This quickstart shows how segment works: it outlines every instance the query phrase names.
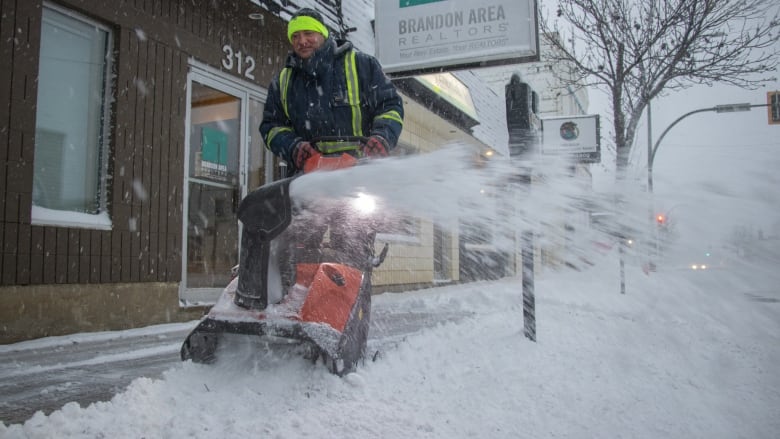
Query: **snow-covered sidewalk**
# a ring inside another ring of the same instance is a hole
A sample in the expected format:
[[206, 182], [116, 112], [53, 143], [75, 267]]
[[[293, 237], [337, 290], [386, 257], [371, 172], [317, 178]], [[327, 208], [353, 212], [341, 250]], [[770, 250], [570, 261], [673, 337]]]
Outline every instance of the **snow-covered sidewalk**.
[[637, 269], [629, 270], [628, 295], [618, 294], [617, 262], [608, 258], [587, 271], [551, 273], [536, 279], [538, 344], [524, 339], [519, 279], [510, 279], [374, 297], [378, 309], [387, 309], [399, 316], [421, 310], [462, 315], [421, 331], [402, 336], [387, 334], [380, 358], [342, 379], [328, 374], [321, 365], [314, 366], [302, 359], [267, 359], [239, 350], [216, 367], [182, 363], [168, 369], [161, 379], [140, 378], [110, 401], [80, 407], [73, 402], [48, 416], [39, 413], [24, 423], [0, 427], [0, 437], [109, 437], [122, 438], [157, 437], [176, 438], [207, 437], [377, 437], [455, 438], [468, 437], [513, 438], [523, 437], [734, 438], [775, 438], [780, 428], [780, 304], [749, 300], [750, 279], [778, 285], [773, 272], [715, 271], [696, 278], [683, 271], [664, 271], [647, 276]]

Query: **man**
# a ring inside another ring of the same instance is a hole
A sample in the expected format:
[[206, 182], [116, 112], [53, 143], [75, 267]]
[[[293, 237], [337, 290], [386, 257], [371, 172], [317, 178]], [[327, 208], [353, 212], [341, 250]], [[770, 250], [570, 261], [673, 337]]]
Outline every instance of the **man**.
[[350, 42], [335, 40], [323, 22], [322, 16], [313, 9], [303, 8], [292, 17], [288, 25], [288, 38], [293, 48], [286, 61], [285, 67], [270, 85], [260, 130], [267, 147], [276, 155], [283, 159], [296, 171], [301, 171], [306, 160], [315, 152], [309, 141], [317, 137], [328, 136], [366, 136], [370, 139], [363, 145], [339, 145], [332, 150], [323, 145], [319, 145], [326, 153], [346, 151], [356, 156], [385, 157], [395, 146], [402, 130], [403, 104], [394, 86], [384, 74], [377, 59], [367, 54], [354, 50]]
[[[324, 23], [321, 15], [313, 9], [303, 8], [292, 17], [288, 25], [288, 36], [292, 49], [281, 72], [270, 84], [262, 122], [259, 128], [267, 147], [275, 154], [287, 162], [294, 172], [303, 171], [306, 160], [316, 153], [310, 141], [320, 137], [360, 136], [369, 138], [365, 143], [334, 142], [330, 144], [321, 142], [316, 145], [322, 153], [347, 153], [357, 157], [385, 157], [396, 146], [403, 125], [403, 103], [394, 86], [385, 75], [377, 59], [354, 49], [350, 42], [335, 40]], [[370, 226], [351, 217], [347, 210], [335, 206], [328, 211], [306, 216], [308, 221], [298, 221], [286, 233], [293, 245], [309, 255], [295, 257], [298, 261], [311, 259], [319, 254], [321, 242], [326, 230], [330, 227], [330, 246], [336, 254], [336, 260], [364, 269], [373, 256], [374, 233]]]

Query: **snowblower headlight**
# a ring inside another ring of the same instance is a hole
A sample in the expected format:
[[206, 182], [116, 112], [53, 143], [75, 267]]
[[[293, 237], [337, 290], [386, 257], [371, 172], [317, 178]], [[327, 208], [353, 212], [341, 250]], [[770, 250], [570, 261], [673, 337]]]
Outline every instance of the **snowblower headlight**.
[[373, 212], [376, 208], [376, 199], [372, 196], [362, 193], [358, 193], [356, 197], [353, 199], [352, 204], [353, 208], [359, 213], [364, 214], [369, 214]]

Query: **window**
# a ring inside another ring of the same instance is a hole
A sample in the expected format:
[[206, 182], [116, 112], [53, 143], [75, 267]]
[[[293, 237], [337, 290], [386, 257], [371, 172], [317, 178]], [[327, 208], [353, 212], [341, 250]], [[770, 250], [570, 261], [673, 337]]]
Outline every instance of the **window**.
[[35, 224], [49, 224], [82, 227], [109, 228], [110, 224], [106, 210], [106, 182], [108, 141], [107, 137], [111, 34], [108, 29], [68, 11], [47, 4], [43, 7], [36, 121], [32, 219]]

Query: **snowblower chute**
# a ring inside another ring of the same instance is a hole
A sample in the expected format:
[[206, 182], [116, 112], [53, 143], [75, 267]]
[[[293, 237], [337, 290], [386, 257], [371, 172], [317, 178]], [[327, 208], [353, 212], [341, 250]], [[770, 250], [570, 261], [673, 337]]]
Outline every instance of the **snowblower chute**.
[[[378, 256], [374, 256], [374, 237], [373, 222], [350, 210], [345, 199], [313, 203], [294, 203], [290, 196], [290, 185], [297, 176], [268, 184], [252, 192], [243, 199], [238, 210], [238, 218], [243, 225], [238, 273], [208, 313], [186, 338], [181, 349], [181, 359], [210, 364], [216, 360], [218, 346], [226, 334], [241, 334], [260, 337], [270, 345], [301, 346], [304, 354], [315, 360], [322, 359], [332, 373], [340, 375], [353, 371], [365, 353], [370, 319], [371, 297], [371, 270], [382, 262], [387, 252], [386, 244]], [[306, 172], [324, 169], [336, 169], [356, 165], [357, 159], [346, 154], [332, 156], [314, 155], [306, 167]], [[347, 233], [335, 231], [329, 221], [348, 222]], [[322, 239], [327, 226], [331, 226], [329, 243], [323, 244]], [[338, 140], [358, 142], [365, 138], [350, 138]]]

